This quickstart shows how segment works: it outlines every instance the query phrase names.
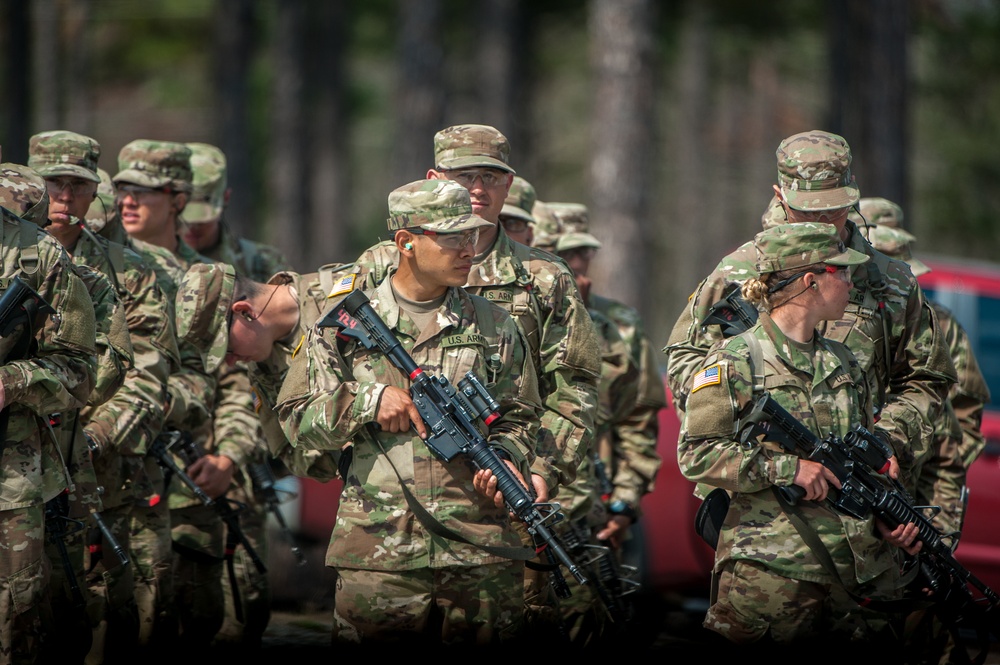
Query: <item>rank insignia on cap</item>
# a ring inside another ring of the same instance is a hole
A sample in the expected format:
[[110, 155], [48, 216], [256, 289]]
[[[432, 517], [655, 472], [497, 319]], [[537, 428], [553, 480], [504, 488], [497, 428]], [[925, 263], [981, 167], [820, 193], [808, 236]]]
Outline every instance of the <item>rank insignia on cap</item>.
[[344, 277], [336, 283], [326, 298], [331, 298], [348, 293], [353, 290], [356, 274], [353, 273]]
[[720, 364], [716, 364], [702, 370], [694, 377], [692, 385], [691, 394], [702, 388], [713, 385], [717, 385], [721, 383], [721, 377]]

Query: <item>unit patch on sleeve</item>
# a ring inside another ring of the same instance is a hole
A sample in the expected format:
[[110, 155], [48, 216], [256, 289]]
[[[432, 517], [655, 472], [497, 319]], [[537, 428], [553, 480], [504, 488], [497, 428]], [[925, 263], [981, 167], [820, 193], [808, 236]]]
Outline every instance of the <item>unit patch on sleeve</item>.
[[691, 394], [707, 386], [716, 385], [721, 384], [721, 375], [720, 364], [716, 364], [705, 368], [696, 375], [693, 380]]
[[340, 279], [333, 287], [327, 298], [332, 298], [350, 292], [353, 288], [356, 275], [352, 273]]

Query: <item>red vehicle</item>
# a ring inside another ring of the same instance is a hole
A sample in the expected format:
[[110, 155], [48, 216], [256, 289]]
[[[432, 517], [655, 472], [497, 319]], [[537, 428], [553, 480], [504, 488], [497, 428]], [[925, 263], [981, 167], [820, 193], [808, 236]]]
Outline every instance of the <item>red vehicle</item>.
[[[645, 497], [642, 504], [644, 514], [637, 540], [636, 560], [641, 565], [643, 589], [657, 594], [695, 599], [707, 597], [714, 552], [694, 532], [693, 519], [700, 502], [693, 494], [693, 484], [682, 476], [677, 463], [676, 450], [679, 422], [671, 405], [661, 411], [658, 450], [663, 460], [654, 491]], [[927, 295], [951, 309], [969, 334], [977, 357], [994, 397], [1000, 400], [1000, 265], [920, 256], [933, 270], [918, 279]], [[992, 520], [1000, 511], [1000, 407], [987, 405], [982, 429], [988, 440], [987, 448], [968, 473], [970, 496], [966, 520], [956, 558], [976, 576], [995, 591], [1000, 592], [1000, 531]], [[301, 480], [298, 514], [289, 517], [300, 533], [326, 545], [333, 524], [341, 484], [337, 481], [323, 484]]]

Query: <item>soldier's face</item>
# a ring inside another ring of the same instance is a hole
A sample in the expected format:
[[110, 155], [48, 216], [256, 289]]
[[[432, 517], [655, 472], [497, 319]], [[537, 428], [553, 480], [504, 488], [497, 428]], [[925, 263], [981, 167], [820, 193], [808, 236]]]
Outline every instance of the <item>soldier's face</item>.
[[211, 248], [215, 246], [219, 240], [220, 230], [219, 220], [217, 219], [209, 222], [191, 223], [185, 224], [182, 233], [184, 241], [190, 246], [197, 251], [203, 251]]
[[84, 219], [96, 194], [97, 183], [79, 177], [67, 176], [56, 176], [45, 179], [49, 200], [49, 209], [48, 216], [50, 221], [56, 228], [69, 226], [73, 223], [71, 218]]
[[505, 231], [510, 238], [516, 242], [529, 246], [531, 246], [533, 241], [533, 229], [531, 224], [525, 220], [517, 217], [505, 216], [501, 216], [499, 220]]
[[499, 169], [479, 167], [429, 172], [428, 177], [433, 178], [454, 180], [460, 183], [469, 191], [474, 213], [495, 224], [498, 223], [503, 206], [513, 180], [513, 175]]
[[178, 212], [175, 200], [176, 194], [165, 189], [154, 189], [124, 184], [118, 187], [117, 201], [123, 226], [129, 235], [141, 239], [158, 234], [169, 224], [173, 216]]
[[475, 255], [475, 242], [465, 242], [458, 249], [442, 245], [433, 236], [414, 234], [411, 239], [413, 246], [413, 270], [424, 284], [446, 287], [451, 286], [464, 286], [468, 280], [468, 276], [472, 266], [472, 260]]

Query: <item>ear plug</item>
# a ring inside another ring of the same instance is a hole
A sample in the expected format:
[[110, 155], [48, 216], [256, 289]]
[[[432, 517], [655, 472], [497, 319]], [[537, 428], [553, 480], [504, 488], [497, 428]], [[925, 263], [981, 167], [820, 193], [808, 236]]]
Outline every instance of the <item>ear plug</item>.
[[408, 250], [412, 250], [414, 248], [413, 247], [412, 243], [408, 242], [404, 244], [404, 249]]

